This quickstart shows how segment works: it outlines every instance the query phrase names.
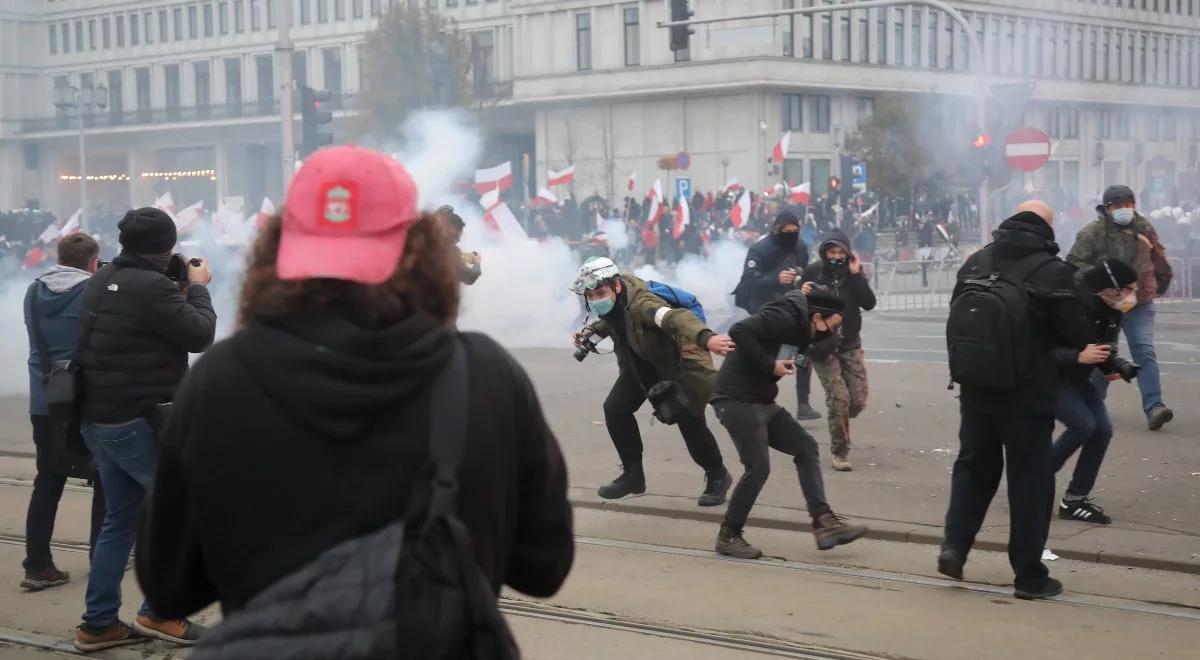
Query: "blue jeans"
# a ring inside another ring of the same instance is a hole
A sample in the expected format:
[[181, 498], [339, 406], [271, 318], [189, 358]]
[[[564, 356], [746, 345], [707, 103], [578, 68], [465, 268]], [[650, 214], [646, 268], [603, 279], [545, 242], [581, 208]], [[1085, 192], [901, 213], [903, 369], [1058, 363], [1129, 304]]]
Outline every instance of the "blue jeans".
[[[94, 548], [85, 600], [86, 608], [82, 622], [89, 627], [99, 629], [106, 628], [117, 621], [121, 602], [121, 585], [134, 542], [137, 521], [143, 501], [152, 485], [157, 463], [156, 434], [144, 417], [118, 425], [83, 424], [81, 429], [85, 444], [96, 460], [104, 490], [106, 509], [104, 521]], [[143, 601], [139, 614], [152, 615], [149, 605]]]
[[1054, 443], [1051, 453], [1053, 471], [1058, 472], [1076, 450], [1080, 453], [1066, 492], [1069, 497], [1087, 497], [1093, 488], [1112, 437], [1113, 430], [1103, 398], [1092, 381], [1081, 383], [1070, 382], [1060, 385], [1055, 417], [1067, 427]]
[[[1155, 310], [1152, 302], [1137, 305], [1123, 317], [1123, 330], [1131, 352], [1131, 358], [1140, 368], [1136, 381], [1141, 394], [1143, 411], [1148, 414], [1152, 408], [1163, 405], [1161, 381], [1153, 339]], [[1106, 394], [1108, 383], [1104, 382], [1101, 391], [1102, 396]]]

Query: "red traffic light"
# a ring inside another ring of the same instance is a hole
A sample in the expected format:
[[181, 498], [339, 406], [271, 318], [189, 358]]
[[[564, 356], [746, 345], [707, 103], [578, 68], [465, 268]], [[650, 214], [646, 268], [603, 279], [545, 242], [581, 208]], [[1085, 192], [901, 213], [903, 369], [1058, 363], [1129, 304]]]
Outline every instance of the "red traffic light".
[[983, 149], [990, 145], [990, 136], [986, 133], [979, 133], [972, 142], [972, 146], [977, 149]]

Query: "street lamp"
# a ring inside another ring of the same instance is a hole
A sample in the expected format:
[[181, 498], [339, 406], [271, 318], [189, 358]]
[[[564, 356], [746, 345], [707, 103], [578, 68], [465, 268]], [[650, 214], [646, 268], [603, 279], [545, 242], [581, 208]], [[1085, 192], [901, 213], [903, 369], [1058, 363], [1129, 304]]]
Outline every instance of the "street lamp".
[[68, 113], [73, 109], [78, 117], [79, 182], [80, 186], [80, 230], [86, 232], [88, 227], [87, 218], [87, 187], [85, 129], [84, 116], [95, 111], [103, 111], [108, 105], [108, 90], [103, 84], [93, 87], [58, 86], [54, 91], [54, 103], [61, 112]]

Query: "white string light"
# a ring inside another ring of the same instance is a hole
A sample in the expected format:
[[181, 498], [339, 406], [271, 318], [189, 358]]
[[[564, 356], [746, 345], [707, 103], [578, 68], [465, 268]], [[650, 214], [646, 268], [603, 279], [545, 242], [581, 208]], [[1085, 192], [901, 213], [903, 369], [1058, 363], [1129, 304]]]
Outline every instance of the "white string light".
[[[126, 174], [107, 174], [103, 175], [87, 175], [87, 181], [111, 182], [112, 181], [130, 181], [130, 176]], [[59, 180], [66, 181], [80, 181], [79, 175], [61, 175]]]
[[204, 169], [200, 170], [175, 171], [161, 172], [141, 172], [141, 178], [161, 178], [166, 179], [189, 178], [208, 178], [215, 181], [215, 170], [211, 169]]

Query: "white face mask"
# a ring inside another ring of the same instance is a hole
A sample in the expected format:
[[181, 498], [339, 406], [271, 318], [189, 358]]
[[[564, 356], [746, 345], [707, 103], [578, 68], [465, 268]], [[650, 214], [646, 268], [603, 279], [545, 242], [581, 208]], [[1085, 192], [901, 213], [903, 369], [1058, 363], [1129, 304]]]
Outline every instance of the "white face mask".
[[1120, 208], [1118, 209], [1114, 209], [1111, 213], [1113, 220], [1119, 225], [1125, 226], [1131, 223], [1134, 217], [1135, 210], [1131, 208]]
[[1115, 301], [1107, 298], [1102, 298], [1107, 305], [1114, 309], [1123, 313], [1128, 313], [1136, 305], [1137, 301], [1136, 292], [1131, 292], [1120, 299]]

